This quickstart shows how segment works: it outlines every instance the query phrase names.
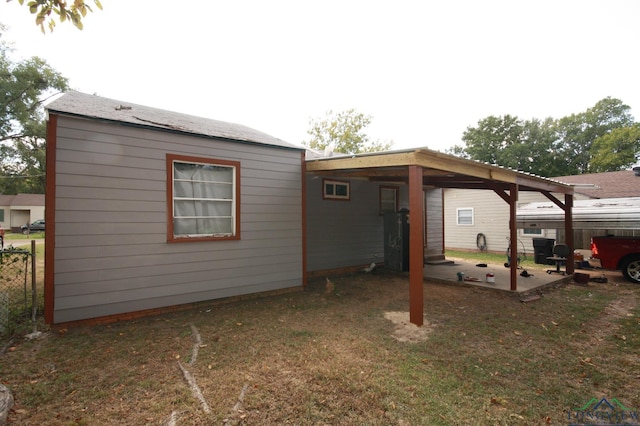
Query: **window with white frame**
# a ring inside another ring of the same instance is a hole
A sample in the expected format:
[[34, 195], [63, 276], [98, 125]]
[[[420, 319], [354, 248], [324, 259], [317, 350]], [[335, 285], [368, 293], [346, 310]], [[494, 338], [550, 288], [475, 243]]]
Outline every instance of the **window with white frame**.
[[543, 229], [539, 228], [525, 228], [521, 229], [521, 235], [539, 236], [543, 236], [544, 234]]
[[474, 225], [474, 212], [473, 208], [456, 208], [457, 220], [457, 225]]
[[167, 155], [168, 182], [169, 196], [169, 213], [168, 240], [173, 241], [181, 241], [211, 239], [239, 239], [239, 220], [238, 216], [239, 196], [239, 184], [240, 162], [217, 160], [203, 158], [172, 155]]
[[350, 200], [350, 182], [339, 181], [335, 180], [323, 179], [323, 198], [325, 199], [346, 200]]

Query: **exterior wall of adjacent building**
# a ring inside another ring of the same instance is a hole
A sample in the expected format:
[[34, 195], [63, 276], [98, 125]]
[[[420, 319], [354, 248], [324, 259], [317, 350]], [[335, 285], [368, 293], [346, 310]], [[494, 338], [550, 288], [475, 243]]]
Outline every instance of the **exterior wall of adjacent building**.
[[[39, 219], [44, 219], [44, 194], [19, 194], [17, 195], [0, 195], [0, 225], [7, 232], [20, 232], [21, 226]], [[21, 201], [34, 201], [37, 203], [29, 204], [21, 203]]]
[[11, 218], [10, 222], [11, 222], [10, 228], [14, 231], [18, 231], [22, 225], [29, 224], [37, 220], [44, 219], [44, 206], [20, 206], [12, 205], [10, 214]]
[[[490, 252], [505, 253], [509, 244], [509, 205], [492, 190], [444, 189], [445, 216], [445, 245], [446, 249], [479, 250], [479, 245], [486, 244], [486, 250]], [[556, 240], [558, 237], [556, 229], [528, 230], [518, 229], [518, 252], [524, 248], [525, 252], [533, 255], [533, 238], [544, 238]], [[527, 203], [549, 201], [545, 196], [537, 192], [529, 192], [521, 191], [518, 195], [518, 205], [522, 205]], [[459, 223], [458, 216], [461, 210], [472, 211], [472, 223]], [[574, 199], [583, 199], [588, 197], [577, 194]], [[556, 194], [563, 202], [565, 197]]]

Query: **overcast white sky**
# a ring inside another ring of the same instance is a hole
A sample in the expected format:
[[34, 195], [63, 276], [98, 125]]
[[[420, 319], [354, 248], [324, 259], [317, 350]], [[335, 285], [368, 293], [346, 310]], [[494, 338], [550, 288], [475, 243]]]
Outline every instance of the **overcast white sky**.
[[367, 132], [371, 139], [393, 140], [395, 149], [418, 147], [444, 150], [458, 143], [464, 130], [490, 115], [514, 114], [522, 119], [559, 117], [584, 111], [608, 95], [629, 104], [636, 119], [640, 121], [640, 0], [462, 0], [458, 1], [296, 0], [177, 1], [159, 0], [101, 0], [104, 10], [87, 15], [83, 32], [68, 24], [59, 24], [53, 33], [42, 34], [25, 6], [0, 0], [0, 22], [10, 27], [3, 39], [14, 43], [16, 59], [39, 55], [70, 80], [73, 89], [123, 101], [247, 125], [295, 144], [307, 139], [310, 119], [324, 116], [328, 110], [339, 111], [353, 108], [374, 118]]

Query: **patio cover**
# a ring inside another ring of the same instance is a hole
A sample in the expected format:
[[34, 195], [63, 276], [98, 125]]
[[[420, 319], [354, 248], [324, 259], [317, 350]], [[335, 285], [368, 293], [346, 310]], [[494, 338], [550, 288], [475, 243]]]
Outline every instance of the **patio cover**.
[[[572, 208], [574, 191], [572, 186], [561, 182], [498, 166], [453, 156], [424, 148], [363, 154], [314, 158], [308, 155], [305, 167], [307, 173], [325, 176], [349, 178], [366, 178], [372, 181], [389, 182], [405, 182], [409, 188], [409, 210], [424, 218], [423, 187], [478, 189], [492, 190], [510, 205], [510, 237], [512, 241], [517, 241], [516, 208], [519, 191], [536, 191], [545, 195], [548, 199], [565, 212], [564, 225], [567, 237], [566, 244], [573, 250]], [[409, 239], [410, 321], [419, 326], [423, 325], [424, 241], [424, 223], [411, 225]], [[510, 277], [512, 291], [517, 291], [517, 263], [512, 261]], [[555, 197], [554, 193], [564, 194], [564, 202]], [[573, 273], [573, 266], [571, 262], [567, 267], [568, 273]]]

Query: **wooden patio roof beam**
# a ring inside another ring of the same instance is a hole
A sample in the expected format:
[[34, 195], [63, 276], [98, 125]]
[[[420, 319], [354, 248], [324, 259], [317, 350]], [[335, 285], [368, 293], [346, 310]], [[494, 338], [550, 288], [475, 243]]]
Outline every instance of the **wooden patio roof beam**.
[[[307, 172], [316, 173], [331, 172], [360, 177], [388, 176], [389, 177], [408, 176], [407, 166], [418, 166], [422, 168], [425, 176], [453, 174], [463, 176], [466, 181], [470, 177], [485, 181], [491, 181], [517, 185], [522, 189], [555, 192], [567, 194], [573, 194], [573, 187], [544, 178], [515, 171], [497, 166], [459, 158], [449, 155], [425, 149], [418, 149], [410, 151], [364, 154], [350, 156], [325, 158], [307, 161]], [[466, 187], [464, 186], [446, 185], [443, 180], [442, 187]], [[434, 181], [429, 181], [430, 185], [434, 185]]]

